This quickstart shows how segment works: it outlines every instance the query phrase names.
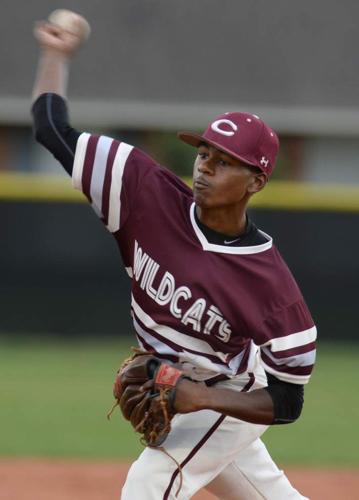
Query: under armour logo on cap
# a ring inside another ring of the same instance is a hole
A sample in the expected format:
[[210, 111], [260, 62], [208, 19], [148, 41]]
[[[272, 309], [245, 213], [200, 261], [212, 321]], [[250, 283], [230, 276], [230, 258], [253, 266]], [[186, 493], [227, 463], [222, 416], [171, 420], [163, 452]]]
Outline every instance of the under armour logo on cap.
[[[238, 129], [238, 126], [232, 121], [228, 119], [221, 119], [214, 121], [211, 125], [211, 129], [216, 132], [226, 136], [233, 136]], [[225, 130], [219, 127], [223, 124], [227, 125], [233, 130]]]
[[260, 164], [266, 167], [268, 167], [269, 161], [266, 157], [262, 156], [261, 161], [260, 159]]

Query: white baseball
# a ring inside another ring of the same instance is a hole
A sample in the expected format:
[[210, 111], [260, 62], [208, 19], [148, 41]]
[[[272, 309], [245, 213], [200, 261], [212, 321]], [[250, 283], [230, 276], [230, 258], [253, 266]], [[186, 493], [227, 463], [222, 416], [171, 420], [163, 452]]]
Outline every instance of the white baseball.
[[52, 24], [56, 25], [64, 30], [77, 36], [84, 41], [88, 38], [91, 32], [90, 26], [86, 19], [82, 16], [72, 11], [65, 9], [58, 9], [49, 14], [48, 21]]

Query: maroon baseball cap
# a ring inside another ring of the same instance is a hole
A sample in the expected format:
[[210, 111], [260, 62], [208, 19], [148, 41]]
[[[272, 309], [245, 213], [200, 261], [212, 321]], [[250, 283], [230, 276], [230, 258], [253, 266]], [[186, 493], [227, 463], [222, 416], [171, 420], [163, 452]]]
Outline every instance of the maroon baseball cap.
[[252, 114], [237, 112], [230, 112], [218, 116], [209, 124], [205, 132], [201, 135], [189, 132], [179, 132], [178, 135], [181, 140], [193, 146], [197, 147], [204, 142], [250, 165], [258, 167], [269, 176], [272, 172], [274, 168], [279, 147], [279, 140], [275, 132], [257, 116]]

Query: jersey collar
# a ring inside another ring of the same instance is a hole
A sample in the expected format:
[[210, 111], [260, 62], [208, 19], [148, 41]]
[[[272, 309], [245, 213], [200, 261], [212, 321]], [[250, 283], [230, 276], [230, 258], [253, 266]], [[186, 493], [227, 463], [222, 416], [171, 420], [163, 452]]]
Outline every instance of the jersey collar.
[[203, 250], [208, 251], [220, 253], [231, 254], [235, 254], [246, 255], [260, 253], [270, 249], [273, 245], [273, 239], [267, 234], [259, 230], [267, 239], [267, 242], [259, 245], [249, 246], [237, 246], [239, 247], [220, 245], [209, 243], [205, 236], [198, 225], [195, 219], [195, 203], [193, 202], [190, 208], [190, 219], [195, 233], [202, 246]]

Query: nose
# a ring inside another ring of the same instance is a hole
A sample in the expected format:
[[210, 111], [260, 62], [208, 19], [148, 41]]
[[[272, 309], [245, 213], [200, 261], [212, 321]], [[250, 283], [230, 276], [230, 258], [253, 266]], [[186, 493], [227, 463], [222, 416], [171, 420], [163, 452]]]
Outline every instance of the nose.
[[205, 159], [204, 159], [199, 163], [198, 167], [198, 171], [203, 174], [212, 175], [214, 171], [213, 164], [209, 158]]

